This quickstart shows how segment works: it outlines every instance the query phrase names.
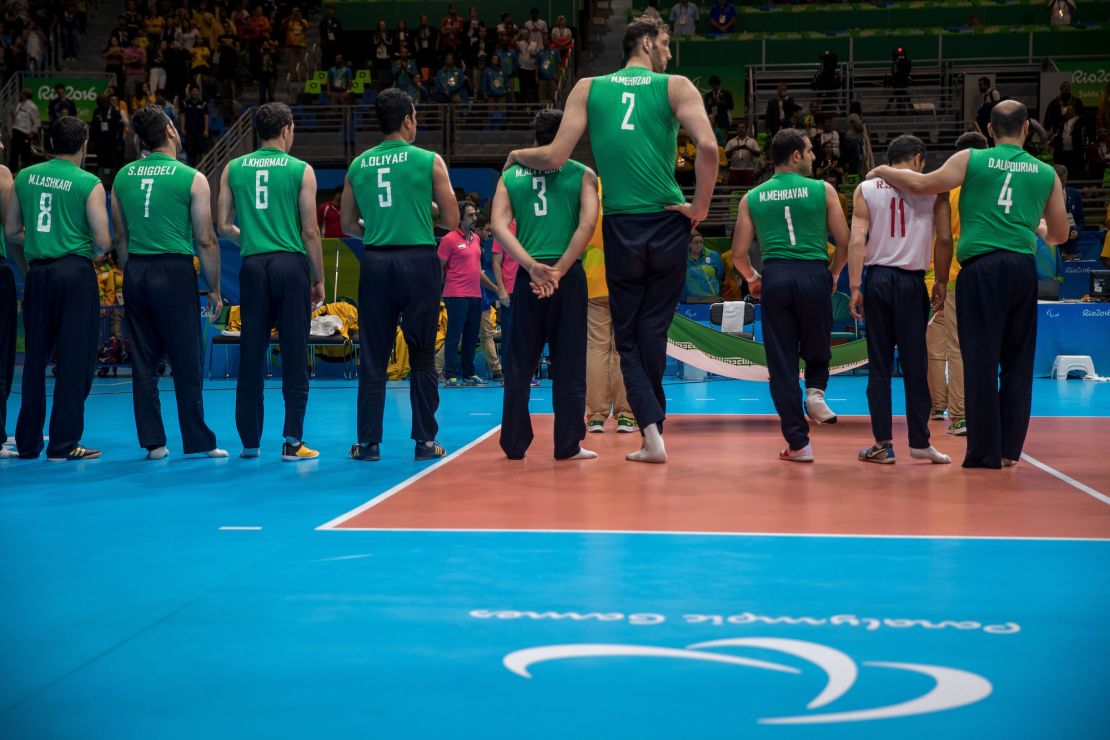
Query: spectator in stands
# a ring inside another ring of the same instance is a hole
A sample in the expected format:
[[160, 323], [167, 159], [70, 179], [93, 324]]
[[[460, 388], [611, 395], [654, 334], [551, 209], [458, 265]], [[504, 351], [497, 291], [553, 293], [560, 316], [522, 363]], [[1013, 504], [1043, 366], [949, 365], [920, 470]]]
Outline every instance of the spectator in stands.
[[748, 134], [746, 121], [739, 121], [736, 126], [736, 135], [725, 144], [725, 155], [729, 162], [728, 184], [732, 186], [753, 186], [756, 167], [756, 162], [760, 155], [760, 151], [757, 141]]
[[416, 46], [415, 53], [416, 63], [423, 69], [434, 69], [436, 60], [436, 50], [438, 46], [438, 32], [428, 24], [428, 18], [427, 14], [421, 14], [419, 25], [414, 33]]
[[524, 22], [524, 27], [529, 33], [532, 41], [542, 46], [549, 32], [549, 28], [547, 22], [539, 18], [539, 9], [533, 6], [530, 10], [530, 19]]
[[63, 116], [77, 116], [77, 110], [75, 102], [68, 98], [65, 85], [58, 83], [55, 87], [55, 96], [51, 101], [48, 107], [48, 112], [49, 122], [52, 123], [59, 118]]
[[503, 111], [507, 90], [506, 81], [499, 54], [495, 53], [490, 57], [490, 65], [483, 71], [481, 85], [481, 93], [493, 111]]
[[1094, 169], [1093, 174], [1095, 179], [1105, 184], [1107, 181], [1107, 171], [1110, 166], [1110, 130], [1103, 128], [1098, 131], [1097, 138], [1097, 142], [1092, 151], [1093, 157], [1092, 166]]
[[648, 0], [647, 5], [643, 12], [643, 16], [650, 18], [662, 18], [662, 17], [658, 9], [659, 0]]
[[488, 67], [491, 56], [496, 53], [496, 45], [495, 40], [489, 33], [488, 29], [483, 24], [478, 30], [478, 36], [476, 44], [470, 50], [471, 58], [467, 60], [471, 75], [471, 88], [480, 92], [483, 87], [482, 83], [485, 71]]
[[695, 165], [697, 154], [697, 145], [685, 129], [680, 129], [677, 136], [677, 144], [675, 170], [677, 183], [683, 187], [690, 187], [695, 185]]
[[830, 142], [826, 142], [821, 150], [821, 154], [814, 168], [814, 177], [819, 180], [827, 180], [833, 183], [834, 187], [838, 187], [843, 178], [845, 170], [839, 159], [834, 149], [834, 145]]
[[123, 95], [135, 95], [137, 87], [147, 79], [147, 51], [138, 45], [138, 36], [132, 38], [132, 44], [123, 50], [124, 80], [120, 87]]
[[408, 48], [411, 57], [415, 44], [414, 34], [407, 29], [407, 22], [403, 19], [399, 19], [393, 33], [393, 53], [394, 57], [399, 57], [401, 48]]
[[320, 229], [321, 236], [325, 238], [341, 238], [345, 236], [341, 223], [340, 208], [342, 190], [338, 189], [333, 191], [329, 199], [318, 206], [317, 211], [317, 222]]
[[155, 92], [155, 103], [166, 115], [179, 133], [181, 130], [181, 126], [177, 114], [175, 106], [171, 102], [167, 101], [164, 92], [159, 90]]
[[106, 182], [110, 183], [118, 170], [122, 161], [124, 138], [124, 123], [120, 111], [112, 105], [108, 94], [101, 94], [98, 98], [89, 129], [90, 133], [90, 148], [97, 154], [97, 164], [101, 178]]
[[151, 44], [156, 46], [164, 39], [167, 23], [166, 19], [162, 14], [158, 4], [154, 4], [151, 8], [151, 12], [144, 21], [144, 27]]
[[344, 59], [343, 53], [338, 53], [334, 59], [334, 65], [329, 68], [327, 74], [327, 90], [330, 101], [335, 105], [346, 105], [350, 103], [353, 72]]
[[191, 58], [191, 74], [190, 79], [205, 90], [209, 90], [214, 87], [211, 63], [212, 55], [206, 41], [201, 40], [190, 50]]
[[1049, 0], [1047, 4], [1050, 16], [1050, 25], [1057, 26], [1067, 26], [1072, 24], [1072, 15], [1076, 8], [1075, 0]]
[[131, 105], [131, 110], [137, 110], [148, 105], [156, 104], [156, 97], [150, 88], [149, 83], [144, 81], [140, 83], [138, 93], [132, 98]]
[[788, 128], [800, 130], [808, 135], [808, 130], [804, 118], [802, 107], [796, 107], [791, 110], [789, 118], [785, 123], [782, 128]]
[[844, 139], [851, 139], [859, 142], [860, 149], [862, 150], [862, 143], [865, 137], [862, 116], [862, 107], [861, 103], [853, 100], [850, 104], [846, 130], [844, 134]]
[[79, 19], [75, 4], [67, 4], [64, 9], [59, 19], [58, 25], [62, 49], [62, 57], [67, 62], [73, 62], [77, 60], [77, 53], [79, 33]]
[[973, 12], [969, 17], [967, 24], [968, 28], [974, 28], [979, 27], [983, 25], [982, 21], [979, 15]]
[[255, 76], [259, 90], [259, 106], [273, 101], [276, 76], [278, 47], [276, 42], [267, 35], [262, 40], [257, 56]]
[[439, 28], [439, 53], [444, 56], [448, 53], [452, 53], [458, 57], [462, 49], [462, 37], [464, 25], [463, 19], [458, 15], [455, 2], [448, 5], [448, 12], [441, 20]]
[[1079, 190], [1067, 185], [1069, 173], [1065, 166], [1058, 164], [1053, 167], [1059, 179], [1064, 192], [1065, 202], [1069, 232], [1067, 241], [1059, 245], [1060, 252], [1065, 260], [1079, 260], [1078, 247], [1079, 237], [1085, 226], [1082, 196]]
[[524, 102], [536, 102], [538, 85], [536, 56], [541, 46], [534, 41], [530, 32], [525, 29], [521, 29], [516, 40], [516, 47], [518, 52], [520, 92]]
[[272, 37], [273, 29], [269, 18], [263, 12], [261, 6], [256, 6], [250, 18], [249, 33], [251, 39], [261, 40]]
[[557, 78], [560, 64], [560, 53], [553, 47], [540, 49], [536, 56], [539, 102], [546, 107], [554, 107]]
[[991, 80], [987, 77], [980, 77], [978, 81], [978, 88], [980, 96], [980, 105], [977, 111], [976, 120], [980, 132], [987, 136], [990, 142], [990, 137], [987, 126], [990, 121], [990, 113], [994, 106], [1002, 100], [1001, 93], [992, 87]]
[[720, 256], [716, 251], [705, 249], [703, 236], [695, 230], [690, 239], [685, 283], [681, 299], [683, 303], [712, 303], [720, 301], [721, 284], [724, 278], [724, 266]]
[[454, 54], [449, 52], [445, 56], [443, 65], [436, 75], [436, 90], [441, 102], [469, 103], [469, 96], [466, 89], [466, 77], [463, 70], [456, 66]]
[[565, 15], [561, 15], [557, 18], [555, 27], [552, 29], [550, 39], [552, 48], [556, 49], [560, 53], [562, 61], [565, 63], [569, 50], [574, 46], [572, 30], [567, 26], [567, 20]]
[[391, 68], [391, 60], [393, 49], [393, 37], [384, 20], [380, 20], [372, 39], [374, 54], [372, 65], [374, 80], [381, 83]]
[[716, 4], [710, 9], [710, 24], [715, 31], [719, 34], [729, 34], [733, 32], [737, 21], [736, 11], [732, 4], [725, 0], [716, 0]]
[[120, 17], [124, 20], [127, 30], [132, 37], [136, 34], [142, 22], [142, 16], [136, 9], [136, 5], [135, 0], [127, 0], [124, 10]]
[[704, 96], [704, 102], [710, 122], [713, 124], [719, 142], [723, 142], [726, 134], [731, 128], [731, 112], [734, 105], [732, 93], [721, 88], [721, 80], [716, 74], [709, 78], [710, 89]]
[[476, 7], [471, 6], [468, 11], [468, 17], [464, 24], [464, 36], [465, 52], [462, 57], [472, 70], [478, 66], [478, 57], [480, 41], [483, 37], [481, 33], [486, 27], [484, 22], [480, 18]]
[[167, 45], [164, 41], [160, 41], [152, 45], [148, 53], [149, 67], [149, 73], [148, 80], [151, 90], [154, 92], [165, 90], [167, 85], [167, 75], [165, 57]]
[[1064, 165], [1073, 176], [1081, 175], [1085, 167], [1085, 154], [1087, 139], [1084, 123], [1074, 102], [1067, 107], [1062, 125], [1052, 140], [1053, 157], [1057, 163]]
[[33, 100], [33, 94], [31, 90], [25, 88], [20, 91], [20, 102], [16, 105], [13, 116], [9, 166], [12, 173], [17, 173], [20, 169], [34, 163], [31, 147], [31, 141], [38, 136], [41, 126], [40, 110]]
[[201, 2], [199, 6], [192, 14], [191, 19], [200, 36], [212, 50], [217, 48], [218, 39], [222, 32], [222, 25], [217, 22], [216, 16], [210, 9], [207, 2]]
[[519, 58], [519, 54], [514, 44], [510, 44], [508, 48], [501, 48], [498, 53], [500, 60], [506, 86], [508, 102], [515, 102], [516, 98], [516, 90], [519, 83], [517, 79], [520, 69]]
[[[182, 48], [190, 52], [196, 45], [202, 41], [199, 30], [193, 25], [191, 20], [185, 19], [179, 23], [177, 31], [175, 33], [175, 40], [180, 43]], [[255, 10], [261, 10], [259, 7]]]
[[333, 3], [329, 3], [326, 8], [326, 12], [319, 25], [320, 46], [323, 59], [334, 59], [336, 54], [340, 53], [343, 49], [343, 30], [342, 23], [336, 15], [336, 8]]
[[1083, 109], [1082, 102], [1071, 94], [1071, 81], [1063, 81], [1060, 86], [1060, 94], [1046, 106], [1043, 119], [1043, 125], [1051, 138], [1055, 137], [1061, 129], [1065, 121], [1068, 106], [1073, 104], [1077, 105], [1077, 109], [1081, 114]]
[[415, 61], [409, 57], [409, 47], [401, 47], [398, 58], [393, 62], [392, 69], [394, 86], [408, 93], [413, 100], [418, 102], [426, 99], [427, 95], [423, 85], [423, 80], [421, 72]]
[[124, 80], [124, 52], [119, 43], [118, 37], [114, 36], [109, 38], [108, 47], [101, 53], [105, 61], [105, 70], [115, 84], [122, 84]]
[[117, 25], [110, 33], [108, 43], [109, 47], [114, 38], [117, 46], [121, 49], [130, 44], [131, 36], [132, 35], [128, 28], [128, 24], [124, 16], [120, 15], [117, 20]]
[[300, 7], [293, 7], [289, 18], [285, 20], [284, 25], [286, 34], [285, 43], [288, 50], [288, 60], [291, 79], [296, 82], [301, 82], [305, 79], [307, 71], [306, 63], [307, 49], [307, 32], [310, 24], [301, 14]]
[[696, 32], [696, 23], [700, 18], [698, 6], [686, 0], [682, 0], [673, 6], [669, 16], [672, 26], [672, 37], [693, 36]]
[[817, 135], [816, 139], [813, 143], [816, 148], [823, 150], [826, 144], [831, 144], [833, 148], [833, 152], [836, 158], [841, 158], [842, 154], [842, 138], [840, 132], [834, 129], [835, 121], [832, 116], [824, 116], [821, 122], [820, 129]]
[[208, 103], [201, 97], [200, 89], [195, 83], [189, 86], [189, 96], [181, 104], [181, 111], [184, 121], [185, 148], [190, 166], [196, 167], [205, 152], [209, 131]]
[[239, 50], [237, 37], [225, 33], [220, 35], [217, 56], [217, 75], [220, 85], [223, 89], [232, 108], [238, 107], [238, 90]]
[[516, 34], [518, 29], [513, 21], [511, 12], [503, 12], [500, 17], [500, 22], [496, 25], [496, 30], [500, 39], [503, 35], [507, 34], [510, 40], [515, 39]]
[[772, 136], [789, 122], [793, 111], [799, 108], [794, 99], [789, 93], [785, 83], [778, 83], [776, 97], [768, 102], [764, 119], [766, 134]]
[[1100, 93], [1096, 111], [1096, 124], [1099, 130], [1110, 128], [1110, 80], [1108, 80], [1105, 87]]

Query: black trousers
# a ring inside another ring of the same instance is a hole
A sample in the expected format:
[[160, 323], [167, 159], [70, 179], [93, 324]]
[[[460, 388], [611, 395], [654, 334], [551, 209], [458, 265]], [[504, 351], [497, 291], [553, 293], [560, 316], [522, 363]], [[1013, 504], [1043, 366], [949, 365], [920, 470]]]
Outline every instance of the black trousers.
[[1035, 259], [1032, 255], [998, 250], [964, 263], [957, 279], [957, 312], [960, 343], [963, 352], [967, 427], [967, 450], [963, 467], [1000, 468], [1002, 458], [1016, 460], [1020, 458], [1030, 420], [1037, 317], [1037, 283]]
[[914, 272], [891, 267], [870, 266], [864, 284], [864, 308], [866, 317], [869, 372], [867, 391], [873, 434], [876, 441], [892, 440], [891, 380], [895, 345], [898, 349], [903, 371], [909, 443], [911, 448], [921, 449], [929, 446], [928, 418], [931, 404], [927, 373], [928, 360], [925, 335], [929, 318], [929, 301], [922, 270]]
[[16, 289], [13, 274], [5, 259], [0, 256], [0, 445], [4, 444], [8, 437], [6, 422], [7, 403], [11, 390], [14, 373], [17, 327]]
[[445, 339], [444, 354], [444, 370], [446, 378], [467, 378], [475, 375], [475, 348], [479, 339], [482, 309], [480, 297], [444, 297], [443, 302], [446, 308], [448, 321]]
[[28, 134], [12, 128], [11, 139], [10, 165], [12, 173], [16, 173], [21, 169], [33, 164], [33, 155], [31, 147], [31, 138]]
[[[528, 279], [517, 279], [512, 297], [513, 315], [512, 331], [503, 352], [504, 391], [500, 446], [510, 459], [522, 459], [534, 438], [529, 410], [530, 382], [533, 369], [540, 358], [545, 343], [549, 345], [552, 361], [554, 428], [554, 458], [561, 459], [575, 456], [586, 433], [585, 422], [587, 312], [587, 285], [584, 268], [576, 262], [560, 281], [558, 288], [552, 297], [541, 300], [533, 293]], [[552, 266], [558, 260], [538, 260]]]
[[50, 414], [48, 456], [61, 457], [70, 453], [80, 442], [84, 426], [84, 406], [94, 378], [98, 332], [99, 308], [98, 284], [91, 260], [85, 256], [69, 255], [58, 259], [32, 261], [25, 280], [23, 307], [25, 338], [25, 359], [22, 383], [22, 401], [16, 429], [16, 444], [21, 457], [32, 458], [41, 454], [44, 444], [42, 433], [46, 414], [45, 372], [52, 353], [57, 350], [56, 374], [52, 409]]
[[124, 287], [125, 318], [131, 339], [133, 403], [140, 446], [149, 450], [166, 445], [167, 439], [161, 415], [157, 369], [164, 356], [168, 356], [173, 369], [173, 379], [184, 453], [189, 454], [209, 451], [216, 447], [216, 437], [204, 420], [202, 389], [202, 370], [203, 356], [196, 275], [191, 256], [168, 254], [164, 255], [132, 255], [126, 265]]
[[604, 254], [614, 335], [629, 404], [641, 428], [656, 423], [662, 431], [665, 414], [665, 398], [662, 383], [666, 362], [667, 332], [684, 285], [691, 228], [691, 222], [680, 213], [666, 211], [657, 213], [606, 216], [603, 222]]
[[435, 345], [438, 327], [440, 296], [443, 285], [443, 271], [434, 247], [425, 246], [387, 248], [367, 247], [361, 258], [359, 285], [359, 337], [361, 353], [357, 407], [358, 441], [363, 444], [378, 444], [382, 441], [387, 368], [395, 343], [398, 320], [409, 351], [410, 363], [410, 398], [412, 414], [411, 437], [417, 441], [430, 441], [436, 438], [438, 427], [435, 416], [440, 402], [435, 365]]
[[307, 345], [309, 335], [311, 290], [308, 262], [305, 254], [290, 252], [274, 252], [249, 256], [243, 259], [240, 274], [241, 311], [240, 366], [236, 397], [236, 425], [244, 448], [260, 447], [264, 414], [265, 357], [268, 350], [271, 329], [277, 326], [282, 363], [282, 389], [285, 405], [284, 436], [301, 440], [308, 393]]
[[832, 276], [825, 261], [772, 260], [765, 260], [762, 282], [761, 305], [764, 343], [770, 379], [770, 393], [780, 420], [782, 432], [791, 449], [799, 450], [809, 443], [809, 426], [805, 418], [798, 379], [800, 359], [805, 361], [805, 384], [807, 388], [825, 389], [828, 383], [832, 321]]

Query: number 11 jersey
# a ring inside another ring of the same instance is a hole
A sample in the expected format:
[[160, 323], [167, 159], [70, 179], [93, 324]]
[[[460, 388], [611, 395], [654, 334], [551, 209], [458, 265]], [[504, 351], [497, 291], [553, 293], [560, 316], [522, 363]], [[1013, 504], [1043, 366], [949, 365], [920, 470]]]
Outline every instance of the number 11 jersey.
[[363, 153], [351, 163], [348, 172], [349, 182], [364, 222], [364, 245], [378, 247], [401, 246], [436, 246], [432, 218], [434, 153], [399, 140], [387, 140]]
[[904, 193], [880, 178], [865, 181], [860, 186], [860, 191], [867, 205], [870, 217], [865, 265], [891, 267], [911, 271], [927, 271], [930, 265], [934, 238], [934, 209], [937, 199], [936, 195], [912, 195]]

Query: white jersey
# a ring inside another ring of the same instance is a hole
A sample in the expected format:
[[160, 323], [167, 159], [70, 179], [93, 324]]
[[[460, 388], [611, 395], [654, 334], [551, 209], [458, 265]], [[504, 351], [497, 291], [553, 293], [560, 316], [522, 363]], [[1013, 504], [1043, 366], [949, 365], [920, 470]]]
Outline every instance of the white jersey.
[[893, 267], [913, 271], [926, 271], [930, 266], [934, 240], [934, 207], [937, 195], [912, 195], [904, 193], [880, 178], [863, 181], [860, 188], [870, 214], [870, 230], [867, 243], [866, 265]]

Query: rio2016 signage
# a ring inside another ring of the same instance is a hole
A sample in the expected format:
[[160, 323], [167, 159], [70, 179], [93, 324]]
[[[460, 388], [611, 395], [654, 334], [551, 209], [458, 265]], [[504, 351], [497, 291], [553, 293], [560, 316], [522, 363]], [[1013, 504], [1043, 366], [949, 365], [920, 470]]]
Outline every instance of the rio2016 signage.
[[1059, 67], [1061, 71], [1071, 72], [1072, 94], [1081, 100], [1084, 106], [1089, 109], [1093, 109], [1097, 106], [1102, 92], [1107, 89], [1107, 85], [1110, 80], [1110, 61], [1075, 61], [1059, 60]]
[[97, 98], [104, 92], [108, 85], [107, 77], [88, 77], [82, 78], [60, 77], [44, 77], [25, 79], [25, 86], [32, 91], [32, 98], [38, 107], [44, 124], [49, 120], [49, 104], [55, 96], [56, 85], [63, 85], [68, 98], [73, 101], [77, 109], [77, 115], [82, 120], [89, 123], [95, 110]]

